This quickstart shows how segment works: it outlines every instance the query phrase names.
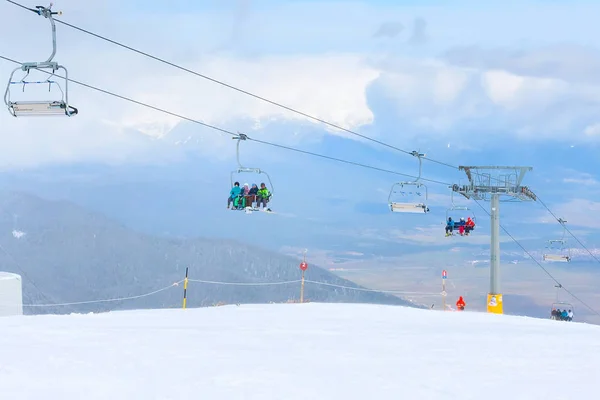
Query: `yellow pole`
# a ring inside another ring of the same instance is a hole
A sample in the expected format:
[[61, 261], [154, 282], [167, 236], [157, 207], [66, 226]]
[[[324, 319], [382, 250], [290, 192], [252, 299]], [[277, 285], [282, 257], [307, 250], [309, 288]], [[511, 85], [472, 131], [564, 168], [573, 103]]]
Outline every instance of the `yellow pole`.
[[186, 273], [184, 281], [184, 285], [183, 302], [183, 309], [186, 309], [186, 297], [187, 291], [188, 277], [188, 273], [189, 267], [186, 267]]

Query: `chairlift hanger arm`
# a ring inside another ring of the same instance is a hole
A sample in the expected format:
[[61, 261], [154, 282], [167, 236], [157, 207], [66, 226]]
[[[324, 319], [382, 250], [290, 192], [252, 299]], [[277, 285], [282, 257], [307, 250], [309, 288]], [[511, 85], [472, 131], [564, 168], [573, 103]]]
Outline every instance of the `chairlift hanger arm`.
[[[37, 14], [49, 20], [51, 25], [52, 39], [52, 45], [53, 49], [51, 54], [45, 62], [38, 62], [22, 63], [22, 70], [28, 70], [29, 68], [42, 67], [57, 69], [58, 65], [52, 61], [57, 52], [56, 33], [56, 25], [53, 16], [56, 15], [62, 15], [62, 11], [52, 11], [53, 2], [48, 7], [38, 6], [34, 9], [21, 6], [24, 8]], [[9, 2], [20, 6], [22, 5], [16, 3], [9, 0]]]
[[243, 139], [243, 141], [248, 140], [248, 136], [245, 134], [238, 132], [237, 136], [232, 137], [233, 140], [237, 140], [236, 147], [236, 158], [238, 166], [238, 172], [251, 172], [262, 173], [262, 171], [258, 168], [245, 167], [241, 164], [240, 159], [240, 143]]
[[567, 241], [565, 239], [567, 229], [565, 224], [567, 223], [567, 220], [561, 219], [563, 218], [558, 218], [558, 222], [560, 223], [563, 228], [563, 232], [562, 239], [563, 241]]
[[417, 151], [412, 151], [410, 154], [413, 156], [418, 158], [419, 162], [419, 173], [417, 178], [414, 182], [414, 183], [418, 183], [420, 180], [422, 176], [422, 158], [425, 157], [425, 154]]
[[258, 168], [245, 167], [241, 164], [240, 159], [240, 141], [253, 140], [245, 134], [241, 133], [238, 130], [237, 135], [232, 137], [232, 140], [237, 140], [236, 147], [236, 158], [238, 166], [237, 170], [231, 173], [231, 184], [233, 187], [233, 173], [235, 172], [239, 173], [243, 172], [252, 173], [264, 174], [267, 178], [269, 184], [271, 194], [275, 193], [274, 192], [274, 187], [271, 179], [268, 173]]

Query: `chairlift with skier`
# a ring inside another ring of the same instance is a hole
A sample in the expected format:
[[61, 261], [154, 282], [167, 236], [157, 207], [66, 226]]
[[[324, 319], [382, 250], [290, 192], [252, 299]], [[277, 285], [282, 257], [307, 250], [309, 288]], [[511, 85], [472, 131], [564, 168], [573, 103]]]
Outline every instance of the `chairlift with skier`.
[[[452, 236], [454, 231], [458, 231], [461, 236], [467, 235], [467, 237], [474, 228], [475, 230], [476, 222], [476, 217], [474, 212], [467, 206], [459, 206], [454, 203], [454, 191], [451, 191], [451, 207], [446, 210], [445, 228], [446, 232], [446, 236]], [[456, 211], [462, 211], [461, 213], [457, 213]]]
[[[271, 201], [274, 192], [274, 188], [269, 174], [265, 171], [259, 168], [244, 167], [240, 161], [240, 142], [248, 139], [247, 135], [238, 132], [238, 135], [233, 137], [232, 140], [237, 140], [236, 147], [236, 157], [238, 166], [236, 170], [232, 171], [230, 175], [230, 181], [232, 189], [236, 183], [235, 178], [235, 174], [255, 174], [264, 175], [267, 179], [269, 187], [262, 181], [258, 190], [258, 195], [253, 195], [249, 196], [242, 193], [233, 200], [234, 210], [245, 210], [247, 214], [256, 211], [261, 211], [260, 204], [264, 205], [262, 211], [271, 212], [271, 209], [267, 206]], [[252, 206], [254, 201], [256, 201], [256, 207]], [[251, 202], [248, 206], [247, 202]]]
[[559, 291], [563, 288], [560, 283], [554, 286], [557, 288], [556, 297], [556, 301], [552, 303], [551, 308], [551, 320], [568, 321], [572, 321], [574, 317], [574, 307], [570, 302], [560, 301], [559, 296]]

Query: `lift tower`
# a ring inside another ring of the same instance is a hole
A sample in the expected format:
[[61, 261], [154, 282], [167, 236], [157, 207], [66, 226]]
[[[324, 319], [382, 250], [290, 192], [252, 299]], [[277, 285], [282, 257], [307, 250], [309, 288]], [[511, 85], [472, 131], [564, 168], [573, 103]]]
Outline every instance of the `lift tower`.
[[533, 169], [532, 167], [512, 166], [459, 166], [459, 170], [466, 172], [469, 183], [465, 185], [452, 185], [452, 191], [460, 194], [469, 199], [491, 201], [491, 213], [490, 274], [490, 288], [487, 298], [487, 312], [503, 314], [503, 303], [500, 288], [500, 256], [499, 233], [500, 226], [499, 217], [499, 210], [500, 196], [505, 196], [505, 202], [536, 201], [536, 195], [526, 186], [521, 185], [525, 174]]

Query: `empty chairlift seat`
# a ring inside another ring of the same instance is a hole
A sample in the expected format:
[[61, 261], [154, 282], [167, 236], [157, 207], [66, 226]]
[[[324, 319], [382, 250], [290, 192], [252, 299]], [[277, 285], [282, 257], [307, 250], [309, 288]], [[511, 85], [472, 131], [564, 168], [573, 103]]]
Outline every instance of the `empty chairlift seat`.
[[[425, 213], [429, 212], [429, 209], [425, 202], [427, 199], [427, 189], [424, 185], [407, 182], [397, 183], [392, 186], [388, 199], [389, 207], [392, 212], [405, 213]], [[415, 185], [416, 190], [410, 192], [409, 188], [404, 187], [408, 185]], [[394, 190], [398, 185], [400, 190]]]
[[[48, 19], [51, 23], [53, 50], [49, 58], [42, 62], [28, 62], [13, 70], [10, 76], [4, 97], [4, 101], [11, 115], [15, 117], [26, 116], [73, 116], [78, 114], [78, 110], [69, 104], [68, 95], [68, 72], [65, 67], [52, 60], [56, 53], [56, 29], [53, 16], [62, 13], [51, 11], [51, 7], [38, 6], [30, 10]], [[26, 90], [27, 86], [48, 85], [49, 95], [45, 95], [42, 100], [40, 95]], [[19, 87], [21, 93], [25, 93], [26, 98], [22, 100], [14, 100], [14, 87]], [[36, 75], [42, 72], [41, 79], [27, 80], [32, 72]], [[15, 76], [20, 70], [25, 74], [21, 79], [15, 80]], [[64, 88], [55, 80], [50, 79], [54, 77], [64, 81]], [[57, 70], [64, 70], [65, 76], [56, 75]], [[55, 95], [55, 99], [46, 99]], [[53, 87], [58, 89], [53, 92]]]
[[420, 182], [422, 171], [422, 159], [420, 159], [426, 155], [413, 150], [410, 154], [419, 159], [419, 175], [415, 181], [399, 182], [392, 185], [388, 198], [388, 204], [389, 208], [392, 212], [403, 213], [425, 213], [429, 212], [429, 208], [426, 203], [428, 199], [428, 191], [426, 185]]

